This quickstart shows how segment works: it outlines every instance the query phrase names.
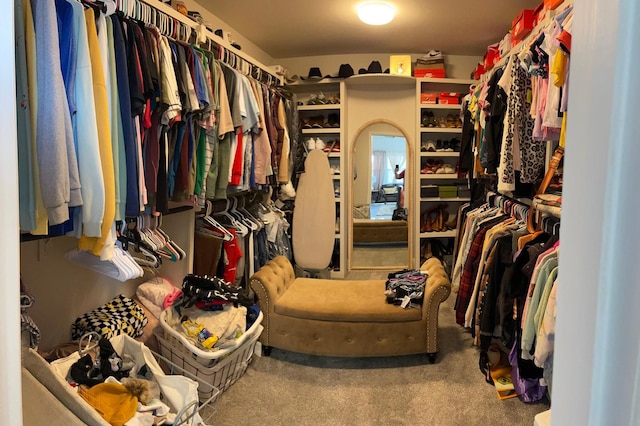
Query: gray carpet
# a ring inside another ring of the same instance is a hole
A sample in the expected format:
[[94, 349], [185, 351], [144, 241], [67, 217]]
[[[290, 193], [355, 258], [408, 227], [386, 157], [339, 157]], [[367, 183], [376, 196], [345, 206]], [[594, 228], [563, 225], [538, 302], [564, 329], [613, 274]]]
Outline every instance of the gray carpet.
[[[422, 355], [378, 358], [339, 358], [310, 356], [274, 349], [270, 357], [255, 357], [245, 375], [218, 398], [215, 425], [441, 425], [447, 426], [492, 425], [532, 425], [536, 414], [549, 408], [546, 403], [526, 404], [517, 398], [502, 401], [498, 400], [494, 388], [486, 383], [478, 367], [478, 350], [471, 345], [471, 336], [455, 324], [453, 309], [455, 294], [440, 306], [440, 351], [437, 362], [432, 365]], [[359, 272], [354, 278], [364, 278], [364, 272]], [[377, 277], [383, 277], [384, 273], [376, 272]]]
[[408, 247], [404, 244], [362, 244], [353, 246], [352, 266], [357, 267], [386, 267], [402, 265], [409, 265], [409, 260]]

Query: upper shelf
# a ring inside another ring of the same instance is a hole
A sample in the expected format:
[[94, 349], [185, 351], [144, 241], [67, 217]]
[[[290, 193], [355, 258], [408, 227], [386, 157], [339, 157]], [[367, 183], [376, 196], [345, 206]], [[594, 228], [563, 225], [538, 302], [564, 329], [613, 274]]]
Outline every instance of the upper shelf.
[[425, 109], [433, 109], [452, 110], [460, 110], [462, 106], [461, 104], [436, 104], [420, 103], [420, 108]]
[[429, 83], [448, 84], [452, 84], [469, 85], [478, 83], [478, 81], [469, 79], [464, 79], [442, 78], [417, 78], [416, 81], [422, 83]]
[[421, 126], [420, 131], [424, 133], [460, 133], [462, 132], [462, 128], [452, 128], [434, 127], [428, 128], [430, 127], [422, 127]]
[[335, 134], [340, 133], [340, 128], [303, 128], [302, 131], [303, 134]]
[[399, 86], [414, 87], [415, 82], [415, 78], [408, 76], [403, 76], [381, 73], [377, 74], [369, 74], [355, 75], [346, 79], [345, 80], [345, 84], [352, 87], [361, 86], [379, 85], [392, 86]]
[[322, 104], [320, 105], [304, 105], [298, 106], [298, 110], [300, 111], [331, 110], [339, 110], [341, 105], [339, 104]]

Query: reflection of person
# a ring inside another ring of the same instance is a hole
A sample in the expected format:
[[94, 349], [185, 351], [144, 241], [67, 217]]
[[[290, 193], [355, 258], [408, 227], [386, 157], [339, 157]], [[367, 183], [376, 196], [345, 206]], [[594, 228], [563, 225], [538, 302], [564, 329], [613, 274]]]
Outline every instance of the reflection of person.
[[[395, 178], [398, 179], [404, 179], [406, 169], [401, 172], [399, 170], [399, 164], [398, 166], [396, 163], [394, 172], [395, 174]], [[401, 188], [398, 204], [399, 209], [400, 208], [404, 208], [404, 183]]]

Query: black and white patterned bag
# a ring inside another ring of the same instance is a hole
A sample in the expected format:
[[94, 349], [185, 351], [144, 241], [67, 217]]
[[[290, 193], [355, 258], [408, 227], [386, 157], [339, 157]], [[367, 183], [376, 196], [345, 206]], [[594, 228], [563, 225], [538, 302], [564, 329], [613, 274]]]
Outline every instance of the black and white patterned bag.
[[122, 334], [126, 334], [134, 338], [142, 335], [148, 320], [142, 308], [137, 305], [135, 301], [123, 295], [119, 295], [109, 302], [102, 306], [82, 315], [76, 319], [72, 325], [72, 339], [79, 339], [85, 334], [89, 332], [96, 332], [103, 337], [110, 338]]

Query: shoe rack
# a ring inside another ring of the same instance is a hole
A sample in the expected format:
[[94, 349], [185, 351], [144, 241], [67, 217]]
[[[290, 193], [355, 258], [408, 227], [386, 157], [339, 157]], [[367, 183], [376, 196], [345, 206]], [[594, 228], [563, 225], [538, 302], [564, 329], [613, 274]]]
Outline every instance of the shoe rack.
[[321, 81], [302, 82], [290, 85], [286, 88], [296, 94], [298, 104], [297, 106], [301, 131], [301, 140], [307, 153], [311, 149], [321, 149], [327, 154], [331, 169], [335, 195], [336, 220], [335, 237], [335, 245], [330, 268], [330, 277], [344, 278], [346, 269], [346, 254], [345, 239], [346, 219], [345, 215], [341, 214], [344, 209], [344, 198], [345, 186], [343, 178], [345, 168], [341, 143], [343, 138], [344, 122], [343, 112], [344, 86], [341, 81], [333, 81], [325, 79]]
[[462, 132], [461, 105], [462, 98], [469, 92], [470, 85], [475, 84], [475, 80], [440, 78], [417, 78], [416, 83], [416, 112], [417, 116], [416, 141], [419, 141], [417, 161], [417, 177], [416, 211], [420, 212], [419, 220], [416, 221], [420, 238], [417, 263], [418, 265], [431, 254], [436, 255], [436, 247], [444, 253], [445, 261], [449, 261], [446, 248], [450, 247], [456, 236], [456, 214], [460, 205], [470, 200], [467, 192], [462, 189], [466, 187], [467, 177], [458, 174], [457, 169]]

